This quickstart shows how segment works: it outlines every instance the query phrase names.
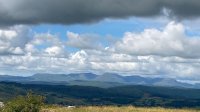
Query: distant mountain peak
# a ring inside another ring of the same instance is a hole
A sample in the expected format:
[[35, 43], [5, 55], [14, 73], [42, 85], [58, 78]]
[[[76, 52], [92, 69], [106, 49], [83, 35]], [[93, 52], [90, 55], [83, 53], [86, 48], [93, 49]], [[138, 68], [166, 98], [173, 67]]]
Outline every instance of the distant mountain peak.
[[102, 76], [109, 76], [120, 77], [124, 77], [116, 73], [112, 73], [106, 72], [107, 73], [103, 73]]
[[32, 76], [55, 76], [53, 75], [60, 76], [65, 76], [67, 74], [55, 74], [51, 73], [53, 74], [49, 73], [37, 73]]
[[57, 83], [61, 83], [66, 84], [72, 81], [80, 82], [82, 81], [86, 84], [91, 84], [95, 82], [109, 83], [110, 82], [123, 84], [128, 85], [146, 85], [159, 86], [182, 87], [186, 87], [191, 88], [191, 87], [195, 88], [200, 88], [200, 84], [193, 85], [186, 83], [180, 82], [174, 79], [170, 78], [151, 78], [133, 75], [131, 76], [126, 76], [120, 75], [116, 73], [110, 73], [108, 72], [101, 75], [97, 75], [93, 73], [79, 73], [61, 74], [57, 74], [43, 73], [39, 73], [32, 75], [34, 76], [27, 77], [23, 77], [17, 76], [19, 77], [11, 76], [0, 76], [0, 81], [4, 81], [23, 82], [40, 82]]

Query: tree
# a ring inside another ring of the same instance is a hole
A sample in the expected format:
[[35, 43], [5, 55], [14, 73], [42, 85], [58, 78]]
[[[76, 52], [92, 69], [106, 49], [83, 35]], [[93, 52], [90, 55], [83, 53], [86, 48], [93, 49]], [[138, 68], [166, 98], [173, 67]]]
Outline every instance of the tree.
[[41, 107], [44, 103], [43, 104], [44, 99], [45, 98], [39, 95], [35, 95], [31, 92], [28, 92], [26, 96], [19, 96], [10, 101], [5, 104], [5, 106], [2, 111], [5, 112], [39, 112], [41, 108]]

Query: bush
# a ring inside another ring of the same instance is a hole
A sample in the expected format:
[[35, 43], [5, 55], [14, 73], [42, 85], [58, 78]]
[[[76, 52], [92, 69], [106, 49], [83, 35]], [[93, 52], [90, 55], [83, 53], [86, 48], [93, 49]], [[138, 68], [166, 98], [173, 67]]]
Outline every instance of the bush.
[[19, 96], [15, 98], [7, 103], [6, 104], [2, 111], [3, 112], [39, 112], [41, 108], [41, 107], [43, 104], [44, 98], [41, 96], [37, 95], [33, 95], [33, 94], [34, 93], [30, 92], [25, 96]]

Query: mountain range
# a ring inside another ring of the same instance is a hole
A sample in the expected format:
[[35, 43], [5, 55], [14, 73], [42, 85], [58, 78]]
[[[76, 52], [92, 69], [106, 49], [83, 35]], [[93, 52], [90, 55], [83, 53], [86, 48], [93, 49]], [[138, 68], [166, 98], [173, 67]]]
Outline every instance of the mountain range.
[[26, 77], [18, 76], [0, 75], [0, 81], [15, 82], [25, 83], [34, 84], [48, 84], [67, 85], [73, 85], [90, 86], [101, 87], [105, 88], [112, 87], [128, 85], [143, 85], [154, 86], [173, 87], [177, 87], [192, 88], [196, 88], [200, 89], [200, 84], [192, 84], [180, 82], [174, 79], [170, 78], [153, 78], [137, 76], [123, 76], [118, 74], [112, 73], [105, 73], [101, 75], [97, 75], [93, 73], [81, 73], [61, 74], [53, 74], [43, 73], [39, 73], [31, 76]]

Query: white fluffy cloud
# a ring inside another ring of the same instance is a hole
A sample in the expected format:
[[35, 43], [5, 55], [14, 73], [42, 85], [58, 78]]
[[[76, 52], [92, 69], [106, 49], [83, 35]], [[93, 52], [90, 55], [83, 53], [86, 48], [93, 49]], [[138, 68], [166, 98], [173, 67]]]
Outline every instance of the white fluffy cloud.
[[64, 49], [60, 47], [56, 46], [51, 46], [53, 47], [49, 47], [45, 49], [45, 53], [46, 53], [50, 56], [59, 56], [57, 57], [62, 56], [63, 58], [64, 50]]
[[68, 30], [67, 34], [68, 40], [66, 44], [69, 46], [81, 49], [101, 49], [101, 47], [102, 47], [98, 41], [99, 41], [98, 36], [93, 34], [94, 35], [90, 34], [83, 34], [81, 35], [76, 33], [70, 32]]
[[143, 32], [139, 33], [126, 32], [124, 36], [121, 41], [117, 42], [112, 49], [113, 51], [123, 53], [135, 55], [142, 55], [146, 56], [150, 55], [167, 56], [175, 56], [187, 58], [199, 58], [200, 56], [199, 47], [200, 49], [200, 38], [198, 37], [188, 37], [185, 33], [185, 27], [181, 24], [176, 23], [174, 22], [170, 22], [163, 30], [153, 29], [147, 29]]
[[30, 43], [32, 43], [34, 45], [48, 45], [46, 46], [51, 45], [61, 45], [62, 42], [59, 40], [59, 36], [58, 35], [54, 35], [49, 33], [41, 33], [37, 34], [37, 32], [33, 37], [33, 38]]
[[27, 53], [30, 53], [34, 55], [44, 56], [57, 57], [63, 57], [67, 56], [67, 53], [65, 49], [65, 42], [63, 42], [60, 40], [58, 35], [56, 35], [48, 33], [43, 33], [37, 34], [38, 33], [34, 34], [32, 40], [31, 40], [26, 44], [25, 49]]
[[[59, 35], [50, 34], [50, 33], [33, 34], [29, 39], [27, 35], [28, 29], [20, 26], [0, 30], [0, 73], [15, 73], [13, 72], [26, 73], [48, 72], [57, 73], [80, 72], [112, 72], [132, 74], [154, 76], [171, 77], [181, 79], [191, 79], [200, 80], [199, 75], [200, 77], [200, 53], [198, 48], [200, 47], [200, 37], [192, 37], [187, 35], [183, 24], [172, 22], [162, 29], [147, 29], [140, 33], [127, 32], [124, 36], [113, 44], [103, 48], [103, 44], [94, 39], [99, 36], [86, 34], [78, 34], [71, 32], [67, 33], [68, 40], [64, 41], [60, 39]], [[70, 47], [81, 49], [80, 50], [71, 52], [67, 51]], [[20, 54], [22, 55], [15, 55]]]
[[25, 46], [29, 39], [28, 35], [29, 29], [27, 27], [23, 26], [16, 26], [6, 29], [0, 29], [0, 55], [4, 55], [13, 54], [17, 55], [22, 54], [24, 53], [23, 48]]

